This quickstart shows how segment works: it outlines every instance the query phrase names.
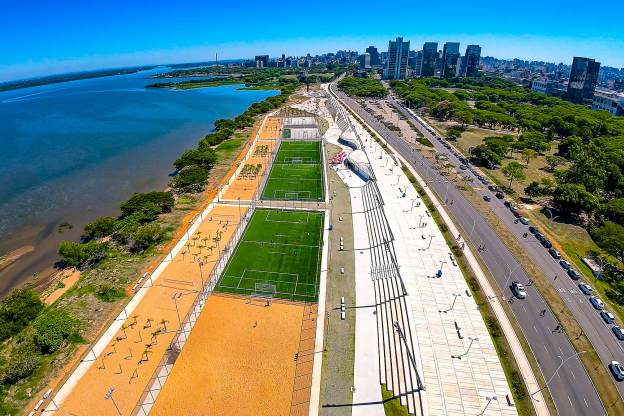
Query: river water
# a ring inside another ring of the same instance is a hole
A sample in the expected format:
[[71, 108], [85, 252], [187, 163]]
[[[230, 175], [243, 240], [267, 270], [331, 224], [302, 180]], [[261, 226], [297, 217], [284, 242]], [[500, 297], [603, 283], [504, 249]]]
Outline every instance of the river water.
[[[161, 80], [143, 79], [157, 71], [163, 73], [166, 68], [141, 73], [69, 82], [0, 93], [0, 256], [28, 244], [36, 249], [0, 271], [0, 296], [33, 274], [53, 265], [59, 258], [56, 251], [61, 240], [78, 241], [84, 224], [104, 215], [119, 215], [118, 207], [134, 193], [165, 189], [174, 170], [173, 161], [212, 130], [214, 119], [232, 118], [240, 114], [251, 104], [279, 92], [273, 91], [236, 91], [237, 86], [229, 86], [186, 90], [158, 89], [145, 89], [144, 86]], [[67, 220], [74, 228], [58, 234], [58, 226]]]

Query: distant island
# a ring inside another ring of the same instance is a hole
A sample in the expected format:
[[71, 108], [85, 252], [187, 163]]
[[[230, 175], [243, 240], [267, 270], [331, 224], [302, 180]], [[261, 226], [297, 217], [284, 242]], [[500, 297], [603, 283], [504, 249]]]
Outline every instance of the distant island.
[[136, 73], [142, 71], [151, 70], [156, 68], [159, 66], [153, 65], [151, 66], [146, 66], [127, 68], [103, 70], [92, 71], [72, 73], [48, 76], [21, 80], [11, 81], [0, 83], [0, 92], [45, 85], [77, 80], [88, 79], [118, 75], [124, 75]]

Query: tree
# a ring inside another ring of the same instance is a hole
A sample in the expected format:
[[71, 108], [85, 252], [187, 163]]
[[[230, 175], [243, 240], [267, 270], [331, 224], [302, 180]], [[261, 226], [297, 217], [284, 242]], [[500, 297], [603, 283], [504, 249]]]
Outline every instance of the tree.
[[84, 263], [88, 260], [92, 258], [99, 260], [104, 258], [106, 254], [106, 250], [108, 246], [108, 242], [102, 243], [96, 243], [93, 239], [86, 244], [82, 244], [64, 241], [60, 243], [58, 253], [61, 257], [64, 263], [71, 266], [78, 266]]
[[600, 206], [600, 213], [606, 221], [608, 221], [624, 226], [624, 199], [614, 199]]
[[529, 161], [533, 159], [537, 158], [538, 155], [536, 151], [532, 149], [528, 148], [527, 148], [522, 151], [522, 158], [526, 163], [526, 167], [528, 167]]
[[30, 289], [15, 289], [12, 293], [5, 298], [0, 306], [0, 341], [3, 341], [11, 336], [20, 332], [31, 322], [37, 318], [44, 308], [44, 304], [41, 301], [38, 293]]
[[98, 219], [93, 222], [89, 223], [84, 226], [85, 236], [96, 238], [100, 238], [108, 236], [114, 232], [116, 221], [113, 217], [103, 217]]
[[184, 152], [173, 164], [177, 170], [181, 170], [189, 166], [196, 166], [209, 171], [216, 163], [218, 159], [218, 156], [214, 149], [207, 147], [208, 148], [196, 149], [190, 149]]
[[554, 192], [553, 205], [559, 210], [573, 214], [578, 215], [584, 212], [588, 214], [592, 212], [598, 207], [599, 203], [598, 197], [586, 191], [585, 186], [581, 184], [571, 184], [567, 183], [558, 185]]
[[479, 145], [474, 149], [472, 154], [476, 158], [482, 163], [491, 167], [501, 164], [501, 160], [500, 156], [490, 149], [485, 145]]
[[514, 157], [513, 156], [514, 151], [521, 151], [526, 148], [526, 144], [523, 142], [517, 141], [519, 142], [514, 142], [510, 144], [510, 148], [511, 152], [510, 156]]
[[512, 184], [514, 179], [518, 181], [523, 181], [526, 177], [523, 171], [524, 167], [520, 164], [516, 162], [512, 162], [507, 165], [501, 169], [502, 174], [510, 179], [509, 189], [511, 189]]
[[66, 312], [57, 310], [50, 313], [45, 316], [35, 324], [36, 333], [33, 336], [33, 340], [39, 349], [44, 354], [49, 354], [57, 350], [62, 344], [64, 339], [68, 337], [71, 332], [73, 325], [73, 320]]
[[204, 189], [209, 173], [206, 169], [195, 165], [191, 166], [188, 166], [178, 172], [178, 174], [170, 181], [170, 185], [173, 189], [180, 190], [185, 190], [191, 192], [200, 192]]
[[461, 137], [462, 132], [460, 130], [454, 129], [449, 129], [447, 133], [447, 138], [450, 140], [456, 141], [457, 140]]
[[624, 262], [624, 227], [618, 224], [606, 221], [602, 227], [593, 230], [592, 234], [598, 239], [598, 246], [602, 248], [619, 260], [620, 262]]
[[462, 111], [458, 111], [456, 114], [455, 118], [456, 118], [458, 122], [460, 122], [462, 128], [465, 128], [467, 124], [468, 125], [472, 124], [473, 122], [473, 117], [470, 111], [464, 110]]
[[563, 165], [566, 161], [566, 159], [562, 157], [553, 155], [547, 155], [545, 159], [551, 170], [551, 171], [555, 171], [555, 170], [558, 166]]
[[534, 198], [541, 195], [542, 193], [542, 189], [537, 181], [532, 181], [524, 190], [525, 194], [532, 198]]
[[120, 209], [121, 209], [123, 215], [130, 215], [136, 212], [141, 211], [146, 209], [151, 210], [154, 205], [158, 206], [164, 213], [170, 212], [175, 203], [173, 195], [169, 192], [163, 192], [153, 191], [155, 192], [143, 193], [144, 194], [138, 193], [133, 195], [128, 201], [121, 205]]
[[167, 331], [166, 325], [169, 321], [163, 318], [160, 322], [160, 324], [162, 324], [165, 331]]
[[143, 249], [159, 241], [164, 237], [165, 231], [159, 224], [155, 223], [149, 223], [139, 227], [134, 235], [134, 239], [138, 244]]

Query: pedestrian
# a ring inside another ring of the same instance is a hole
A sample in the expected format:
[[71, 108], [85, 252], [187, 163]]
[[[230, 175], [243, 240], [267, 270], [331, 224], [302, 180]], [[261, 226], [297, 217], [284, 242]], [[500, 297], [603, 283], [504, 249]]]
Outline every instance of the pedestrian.
[[264, 242], [261, 242], [261, 246], [263, 247], [264, 246]]
[[554, 279], [554, 281], [556, 281], [558, 277], [559, 276], [555, 276]]

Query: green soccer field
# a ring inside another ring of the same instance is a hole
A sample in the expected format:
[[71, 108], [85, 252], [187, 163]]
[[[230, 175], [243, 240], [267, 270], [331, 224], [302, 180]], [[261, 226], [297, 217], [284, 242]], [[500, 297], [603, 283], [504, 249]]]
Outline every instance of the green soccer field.
[[324, 219], [324, 214], [320, 212], [304, 211], [284, 211], [257, 209], [254, 214], [225, 269], [215, 290], [232, 293], [252, 294], [256, 283], [272, 284], [276, 286], [276, 297], [286, 299], [301, 301], [316, 301], [318, 297], [318, 282], [322, 242], [321, 238]]
[[324, 200], [324, 176], [321, 162], [321, 141], [282, 141], [276, 159], [269, 174], [269, 178], [263, 191], [262, 199], [285, 200], [300, 200], [313, 201]]

